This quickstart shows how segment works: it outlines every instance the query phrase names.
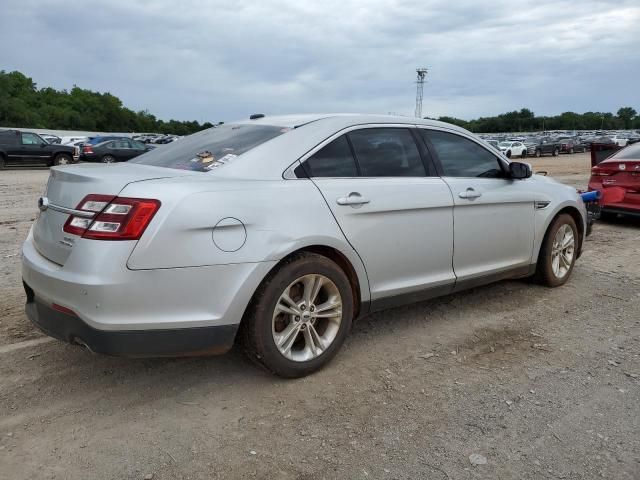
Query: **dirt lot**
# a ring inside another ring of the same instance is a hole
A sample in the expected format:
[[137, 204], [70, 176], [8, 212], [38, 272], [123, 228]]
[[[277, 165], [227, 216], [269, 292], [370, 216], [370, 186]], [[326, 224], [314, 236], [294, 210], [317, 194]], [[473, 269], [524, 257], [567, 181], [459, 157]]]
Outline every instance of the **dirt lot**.
[[[547, 289], [521, 281], [511, 281], [376, 314], [357, 324], [341, 353], [329, 367], [309, 378], [285, 382], [254, 368], [238, 351], [216, 358], [130, 360], [103, 357], [41, 337], [25, 319], [20, 278], [20, 246], [34, 216], [36, 200], [44, 188], [47, 170], [0, 172], [0, 478], [119, 479], [227, 478], [552, 479], [638, 479], [640, 470], [640, 223], [626, 220], [597, 224], [569, 283], [560, 289]], [[572, 185], [585, 187], [589, 169], [587, 154], [535, 160], [534, 166]], [[483, 456], [487, 464], [474, 465], [469, 459], [474, 453]]]

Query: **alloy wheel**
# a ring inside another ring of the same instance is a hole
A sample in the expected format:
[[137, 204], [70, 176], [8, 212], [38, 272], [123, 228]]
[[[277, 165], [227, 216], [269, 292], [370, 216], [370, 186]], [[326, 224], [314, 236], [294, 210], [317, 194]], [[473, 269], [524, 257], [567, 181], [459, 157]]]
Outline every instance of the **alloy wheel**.
[[559, 279], [564, 278], [570, 270], [572, 265], [575, 251], [575, 238], [572, 228], [567, 224], [563, 224], [557, 231], [553, 242], [551, 255], [552, 259], [552, 269], [555, 276]]
[[311, 360], [320, 356], [328, 349], [337, 337], [342, 320], [342, 300], [339, 290], [333, 281], [323, 275], [315, 274], [308, 274], [297, 279], [288, 286], [280, 296], [276, 304], [272, 318], [272, 336], [278, 351], [287, 359], [298, 362], [303, 362]]

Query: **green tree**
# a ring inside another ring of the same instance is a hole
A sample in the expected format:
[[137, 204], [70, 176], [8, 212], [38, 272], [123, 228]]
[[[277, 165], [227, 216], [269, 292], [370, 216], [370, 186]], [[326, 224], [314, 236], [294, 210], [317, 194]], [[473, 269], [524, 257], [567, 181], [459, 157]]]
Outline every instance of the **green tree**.
[[633, 119], [638, 115], [635, 109], [631, 107], [621, 107], [617, 112], [617, 117], [623, 122], [625, 130], [632, 128], [633, 123]]
[[70, 91], [53, 89], [48, 87], [39, 89], [32, 79], [17, 71], [11, 72], [0, 71], [0, 126], [15, 127], [130, 132], [158, 132], [185, 135], [207, 128], [196, 121], [185, 121], [171, 120], [167, 122], [158, 119], [147, 111], [135, 112], [125, 107], [120, 99], [110, 93], [93, 92], [74, 85]]

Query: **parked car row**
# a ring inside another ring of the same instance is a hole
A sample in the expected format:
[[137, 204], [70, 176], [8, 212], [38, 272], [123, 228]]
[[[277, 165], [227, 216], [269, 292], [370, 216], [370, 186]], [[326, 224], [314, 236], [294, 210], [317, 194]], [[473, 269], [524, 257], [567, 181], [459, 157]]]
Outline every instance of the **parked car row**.
[[613, 144], [623, 147], [630, 144], [640, 142], [640, 133], [632, 131], [628, 132], [609, 132], [597, 131], [595, 132], [540, 132], [515, 136], [504, 134], [480, 135], [486, 142], [498, 149], [509, 158], [518, 157], [550, 155], [555, 156], [563, 154], [583, 153], [590, 150], [592, 143]]
[[132, 139], [148, 144], [167, 144], [180, 139], [183, 137], [179, 136], [170, 134], [144, 134], [140, 135], [132, 136]]

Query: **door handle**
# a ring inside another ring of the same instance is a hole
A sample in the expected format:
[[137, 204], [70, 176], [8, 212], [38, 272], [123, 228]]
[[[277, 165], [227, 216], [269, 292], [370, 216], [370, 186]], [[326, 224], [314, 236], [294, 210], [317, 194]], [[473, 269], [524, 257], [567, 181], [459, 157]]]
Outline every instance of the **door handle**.
[[370, 200], [365, 198], [358, 192], [351, 192], [345, 197], [340, 197], [336, 199], [336, 204], [344, 206], [350, 205], [348, 206], [356, 206], [370, 203]]
[[469, 187], [465, 191], [458, 194], [459, 198], [466, 199], [473, 199], [481, 197], [483, 195], [479, 192], [476, 192], [473, 188]]

